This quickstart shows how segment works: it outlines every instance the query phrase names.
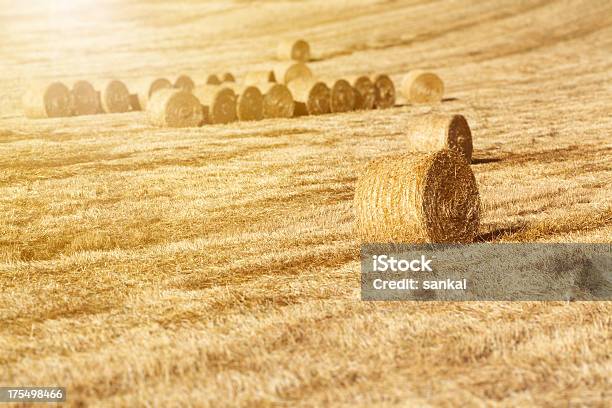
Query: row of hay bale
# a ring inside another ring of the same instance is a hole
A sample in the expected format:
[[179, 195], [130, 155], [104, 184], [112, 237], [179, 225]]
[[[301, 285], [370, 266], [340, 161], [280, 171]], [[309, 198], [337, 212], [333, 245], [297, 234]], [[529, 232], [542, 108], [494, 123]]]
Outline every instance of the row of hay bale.
[[[197, 126], [207, 123], [227, 123], [233, 120], [258, 120], [264, 118], [301, 116], [343, 112], [364, 109], [383, 109], [395, 106], [396, 94], [395, 85], [388, 75], [380, 74], [371, 76], [363, 75], [337, 79], [317, 79], [305, 62], [310, 59], [310, 47], [305, 40], [280, 42], [278, 48], [278, 57], [287, 61], [276, 63], [272, 70], [248, 72], [239, 84], [232, 73], [212, 74], [199, 84], [187, 75], [181, 75], [173, 82], [165, 78], [157, 78], [132, 82], [128, 84], [116, 79], [92, 83], [83, 80], [75, 82], [71, 90], [61, 82], [32, 88], [24, 94], [23, 105], [26, 116], [32, 118], [59, 117], [100, 113], [120, 113], [130, 111], [149, 110], [150, 121], [159, 126]], [[444, 85], [437, 75], [428, 72], [412, 71], [405, 76], [401, 89], [407, 100], [416, 103], [431, 103], [441, 100]], [[166, 112], [171, 115], [192, 110], [187, 106], [177, 110], [176, 104], [180, 101], [187, 103], [192, 99], [183, 95], [176, 98], [169, 98], [170, 91], [162, 92], [152, 110], [148, 109], [149, 103], [160, 90], [175, 89], [191, 93], [199, 99], [204, 108], [202, 121], [196, 124], [189, 115], [183, 121], [158, 116]], [[172, 108], [162, 109], [163, 104], [174, 100]], [[236, 102], [235, 115], [230, 112], [232, 99]], [[220, 107], [216, 108], [218, 100]]]

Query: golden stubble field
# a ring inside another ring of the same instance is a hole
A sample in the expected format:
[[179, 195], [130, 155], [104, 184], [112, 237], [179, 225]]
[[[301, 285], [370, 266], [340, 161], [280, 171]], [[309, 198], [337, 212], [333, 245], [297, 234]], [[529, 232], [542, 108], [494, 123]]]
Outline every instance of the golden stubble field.
[[[358, 173], [370, 159], [406, 150], [404, 134], [413, 118], [431, 111], [465, 114], [472, 127], [475, 147], [473, 168], [480, 188], [484, 212], [478, 241], [612, 242], [612, 4], [606, 1], [444, 2], [391, 1], [219, 2], [208, 4], [168, 1], [77, 1], [0, 3], [0, 385], [55, 385], [68, 387], [69, 405], [106, 406], [342, 405], [459, 406], [606, 406], [612, 396], [612, 309], [609, 302], [471, 302], [371, 303], [359, 301], [359, 244], [353, 232], [352, 197]], [[398, 81], [408, 68], [434, 68], [447, 84], [446, 101], [435, 107], [401, 106], [387, 110], [174, 130], [152, 128], [141, 112], [31, 121], [21, 117], [19, 93], [34, 80], [119, 77], [128, 81], [142, 76], [187, 73], [201, 80], [205, 73], [231, 71], [240, 76], [252, 68], [268, 67], [280, 36], [303, 36], [312, 43], [315, 73], [329, 76], [384, 71]]]

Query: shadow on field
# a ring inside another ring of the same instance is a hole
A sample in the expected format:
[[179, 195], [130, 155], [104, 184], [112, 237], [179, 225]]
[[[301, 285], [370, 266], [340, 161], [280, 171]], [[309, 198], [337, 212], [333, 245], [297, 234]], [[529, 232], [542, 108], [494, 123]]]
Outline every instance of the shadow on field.
[[472, 163], [470, 163], [474, 165], [479, 164], [495, 163], [503, 160], [502, 158], [498, 157], [482, 157], [480, 158], [472, 158]]

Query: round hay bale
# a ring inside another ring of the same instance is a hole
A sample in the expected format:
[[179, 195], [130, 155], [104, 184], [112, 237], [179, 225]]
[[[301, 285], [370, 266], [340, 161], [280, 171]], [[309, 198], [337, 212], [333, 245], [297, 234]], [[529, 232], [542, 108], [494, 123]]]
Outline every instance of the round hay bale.
[[220, 85], [222, 82], [220, 78], [215, 74], [211, 74], [207, 77], [206, 84], [209, 85]]
[[89, 115], [98, 113], [100, 108], [99, 103], [100, 103], [98, 93], [90, 82], [83, 80], [81, 80], [74, 83], [71, 92], [73, 115]]
[[269, 82], [273, 83], [277, 82], [276, 77], [273, 70], [269, 71], [254, 71], [248, 72], [244, 78], [243, 83], [246, 85], [257, 85]]
[[470, 167], [461, 155], [451, 150], [441, 150], [433, 153], [421, 153], [417, 152], [394, 157], [386, 157], [372, 161], [367, 165], [357, 183], [354, 198], [354, 203], [356, 222], [356, 231], [363, 242], [376, 243], [465, 243], [472, 242], [478, 230], [480, 209], [480, 201], [476, 181]]
[[274, 71], [275, 77], [279, 83], [287, 84], [293, 80], [300, 78], [309, 78], [313, 77], [313, 74], [306, 64], [299, 62], [282, 62], [284, 63], [279, 63], [274, 67]]
[[361, 75], [350, 78], [349, 82], [353, 87], [355, 91], [355, 110], [370, 110], [375, 108], [376, 96], [376, 92], [374, 84], [370, 78], [365, 75]]
[[310, 47], [308, 43], [304, 40], [299, 39], [297, 40], [284, 40], [280, 42], [277, 47], [277, 55], [278, 59], [283, 60], [293, 60], [301, 62], [308, 62], [310, 59]]
[[294, 116], [315, 115], [330, 113], [331, 92], [329, 88], [324, 82], [315, 80], [314, 78], [301, 78], [292, 81], [287, 85], [293, 97], [295, 106], [294, 109]]
[[406, 100], [411, 103], [436, 103], [441, 101], [444, 93], [444, 84], [440, 77], [434, 73], [421, 70], [414, 70], [407, 73], [402, 80], [401, 91]]
[[330, 109], [332, 113], [338, 113], [351, 111], [355, 110], [356, 96], [355, 91], [348, 81], [343, 79], [332, 81], [328, 81], [331, 90]]
[[138, 81], [132, 85], [132, 89], [135, 90], [137, 97], [137, 105], [135, 100], [131, 97], [131, 105], [133, 110], [147, 110], [147, 106], [148, 102], [157, 91], [164, 89], [174, 88], [172, 84], [167, 78], [157, 78], [153, 79], [145, 79]]
[[199, 100], [204, 107], [205, 123], [216, 124], [224, 124], [236, 121], [237, 117], [236, 105], [237, 99], [236, 95], [232, 88], [224, 84], [219, 86], [209, 85], [198, 87], [194, 90], [194, 94]]
[[191, 77], [187, 75], [183, 74], [182, 73], [175, 81], [173, 87], [179, 89], [184, 90], [190, 92], [192, 92], [195, 87], [195, 83]]
[[72, 115], [72, 99], [70, 91], [67, 86], [60, 82], [54, 82], [50, 84], [39, 86], [33, 86], [24, 93], [22, 100], [23, 107], [26, 117], [31, 118], [43, 118], [64, 117]]
[[375, 88], [375, 104], [376, 108], [381, 109], [389, 108], [395, 105], [396, 98], [396, 94], [395, 87], [393, 82], [389, 76], [385, 74], [378, 74], [372, 78]]
[[178, 89], [163, 89], [154, 93], [149, 102], [147, 109], [148, 116], [151, 123], [157, 126], [178, 128], [185, 127], [195, 127], [200, 125], [203, 121], [203, 112], [201, 104], [198, 100], [192, 93]]
[[447, 148], [458, 152], [463, 155], [467, 162], [471, 164], [473, 147], [471, 131], [467, 121], [463, 115], [430, 114], [414, 119], [408, 126], [407, 132], [409, 147], [412, 150], [430, 152]]
[[222, 75], [222, 81], [225, 82], [236, 82], [236, 80], [233, 74], [229, 72], [227, 72]]
[[254, 85], [241, 86], [234, 83], [224, 83], [223, 86], [231, 87], [237, 95], [236, 108], [236, 112], [238, 120], [243, 121], [251, 121], [263, 119], [263, 95], [259, 89]]
[[258, 87], [264, 96], [263, 103], [263, 112], [264, 118], [292, 118], [294, 111], [294, 101], [291, 93], [287, 86], [275, 83], [266, 83], [258, 85]]
[[99, 105], [101, 112], [108, 113], [122, 113], [130, 110], [130, 95], [127, 87], [124, 82], [114, 79], [100, 82], [98, 89], [99, 91]]

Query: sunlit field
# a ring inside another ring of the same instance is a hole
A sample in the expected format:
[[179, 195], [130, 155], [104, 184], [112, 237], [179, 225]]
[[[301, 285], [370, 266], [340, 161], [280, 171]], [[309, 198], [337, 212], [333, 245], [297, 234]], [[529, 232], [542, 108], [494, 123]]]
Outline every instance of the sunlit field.
[[[606, 406], [612, 398], [612, 308], [610, 302], [361, 302], [359, 244], [353, 229], [353, 192], [361, 170], [372, 159], [407, 150], [405, 132], [411, 120], [428, 112], [463, 113], [471, 125], [474, 142], [473, 169], [481, 194], [482, 216], [477, 242], [612, 242], [612, 4], [606, 1], [488, 2], [346, 1], [278, 2], [78, 1], [0, 2], [0, 386], [66, 386], [70, 406], [375, 406]], [[184, 72], [201, 81], [209, 73], [232, 71], [238, 79], [251, 69], [265, 69], [273, 63], [277, 41], [287, 36], [309, 39], [314, 59], [308, 66], [325, 78], [386, 71], [397, 83], [409, 68], [432, 68], [445, 80], [446, 98], [437, 106], [411, 106], [401, 100], [391, 109], [165, 130], [149, 125], [144, 112], [33, 120], [24, 118], [20, 102], [22, 92], [35, 81], [121, 78], [128, 84], [143, 76], [175, 77]]]

